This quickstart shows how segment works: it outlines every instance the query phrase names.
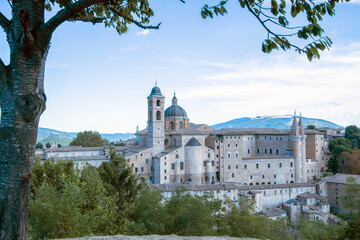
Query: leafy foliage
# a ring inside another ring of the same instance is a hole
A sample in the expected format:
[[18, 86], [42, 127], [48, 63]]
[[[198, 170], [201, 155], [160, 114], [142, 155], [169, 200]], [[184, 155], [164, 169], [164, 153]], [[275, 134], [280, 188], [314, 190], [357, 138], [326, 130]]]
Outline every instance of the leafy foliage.
[[316, 130], [316, 126], [314, 125], [309, 125], [306, 127], [307, 129]]
[[356, 125], [352, 125], [345, 128], [345, 138], [337, 138], [333, 140], [329, 143], [329, 149], [332, 155], [328, 163], [328, 168], [334, 173], [341, 172], [339, 173], [354, 174], [360, 174], [360, 152], [359, 148], [360, 138], [360, 130]]
[[348, 185], [344, 188], [345, 194], [342, 196], [340, 198], [344, 205], [344, 207], [351, 211], [350, 214], [350, 219], [347, 220], [348, 224], [345, 227], [341, 237], [343, 239], [360, 239], [360, 184], [356, 182], [355, 178], [350, 176], [347, 180]]
[[91, 147], [99, 147], [109, 145], [109, 144], [108, 140], [102, 138], [100, 134], [98, 132], [94, 131], [85, 131], [77, 134], [77, 136], [70, 144], [70, 146], [74, 146]]
[[35, 148], [38, 149], [43, 149], [44, 147], [44, 145], [40, 142], [36, 144]]
[[360, 148], [360, 130], [357, 126], [353, 125], [349, 125], [351, 126], [347, 126], [345, 130], [345, 138], [349, 140], [351, 143], [353, 147], [355, 147]]
[[[98, 235], [114, 235], [128, 232], [128, 228], [132, 221], [130, 217], [134, 208], [135, 202], [143, 186], [142, 181], [139, 177], [134, 174], [131, 167], [127, 166], [126, 160], [122, 157], [117, 155], [112, 151], [110, 162], [101, 166], [101, 170], [90, 166], [85, 167], [81, 173], [78, 172], [71, 161], [60, 161], [46, 160], [44, 164], [41, 164], [40, 159], [36, 159], [34, 166], [31, 187], [31, 195], [29, 213], [29, 233], [34, 239], [51, 238], [76, 237], [93, 234]], [[104, 178], [104, 174], [112, 174], [108, 176]]]
[[334, 173], [336, 173], [340, 171], [344, 166], [345, 162], [341, 162], [339, 158], [340, 154], [344, 152], [352, 153], [351, 146], [351, 144], [347, 139], [343, 138], [336, 138], [330, 142], [328, 148], [332, 155], [331, 156], [328, 163], [328, 168]]
[[[315, 58], [320, 58], [320, 52], [330, 48], [332, 44], [331, 38], [323, 36], [324, 30], [321, 26], [320, 23], [326, 15], [331, 16], [335, 16], [335, 6], [338, 0], [320, 1], [319, 2], [300, 0], [292, 0], [288, 2], [284, 0], [239, 0], [240, 7], [248, 10], [259, 22], [268, 33], [268, 37], [262, 42], [262, 51], [269, 54], [271, 51], [281, 49], [285, 51], [292, 48], [299, 53], [305, 53], [309, 61]], [[226, 5], [229, 0], [225, 0], [216, 5], [210, 6], [205, 4], [201, 11], [201, 15], [204, 19], [208, 17], [213, 18], [214, 16], [225, 15], [227, 12]], [[290, 23], [292, 18], [296, 17], [301, 14], [307, 23], [302, 26], [292, 26]], [[299, 47], [295, 42], [294, 38], [304, 41], [306, 43], [303, 47]], [[344, 0], [347, 2], [350, 0]]]

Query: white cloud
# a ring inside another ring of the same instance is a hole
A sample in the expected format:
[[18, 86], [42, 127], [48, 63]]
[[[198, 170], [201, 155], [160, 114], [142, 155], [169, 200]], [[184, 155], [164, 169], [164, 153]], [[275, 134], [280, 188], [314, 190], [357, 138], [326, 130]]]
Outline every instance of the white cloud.
[[[199, 77], [202, 87], [195, 87], [184, 88], [182, 96], [189, 103], [195, 101], [201, 105], [206, 104], [199, 102], [205, 101], [211, 112], [216, 112], [216, 116], [213, 116], [214, 121], [219, 121], [218, 116], [223, 115], [226, 120], [238, 117], [292, 113], [295, 108], [303, 112], [303, 116], [323, 118], [343, 125], [360, 124], [359, 115], [353, 111], [358, 108], [360, 101], [359, 93], [360, 89], [360, 83], [358, 79], [360, 75], [360, 43], [355, 43], [345, 47], [334, 47], [331, 52], [324, 52], [321, 59], [308, 63], [304, 55], [285, 53], [280, 56], [266, 56], [250, 62], [235, 62], [230, 59], [225, 62], [219, 62], [208, 60], [200, 62], [210, 69], [203, 75]], [[201, 114], [197, 115], [198, 109], [190, 110], [195, 113], [195, 118], [204, 118], [201, 122], [207, 122], [213, 119], [209, 116], [205, 119]]]
[[136, 35], [147, 35], [151, 32], [147, 29], [144, 30], [136, 33]]

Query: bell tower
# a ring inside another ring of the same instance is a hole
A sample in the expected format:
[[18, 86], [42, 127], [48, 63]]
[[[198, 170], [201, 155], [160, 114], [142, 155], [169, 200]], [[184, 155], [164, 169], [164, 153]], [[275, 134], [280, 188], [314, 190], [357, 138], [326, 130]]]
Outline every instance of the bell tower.
[[153, 148], [153, 155], [157, 154], [164, 150], [164, 144], [165, 134], [164, 123], [165, 123], [164, 116], [164, 111], [165, 97], [161, 93], [160, 88], [156, 84], [152, 89], [150, 95], [147, 97], [148, 101], [148, 123], [147, 121], [148, 129], [148, 137], [147, 146]]

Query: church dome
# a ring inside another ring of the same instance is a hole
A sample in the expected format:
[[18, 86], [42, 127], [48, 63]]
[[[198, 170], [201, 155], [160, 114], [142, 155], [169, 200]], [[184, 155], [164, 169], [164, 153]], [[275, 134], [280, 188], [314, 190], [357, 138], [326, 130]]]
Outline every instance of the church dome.
[[160, 95], [161, 96], [162, 95], [161, 92], [160, 88], [156, 86], [154, 87], [153, 87], [151, 91], [150, 96], [156, 95]]
[[187, 118], [187, 115], [184, 109], [181, 107], [177, 105], [168, 107], [165, 111], [165, 117], [182, 117]]
[[165, 117], [178, 117], [187, 118], [187, 116], [186, 112], [181, 106], [177, 105], [177, 99], [174, 93], [174, 96], [172, 100], [172, 106], [168, 107], [165, 111]]

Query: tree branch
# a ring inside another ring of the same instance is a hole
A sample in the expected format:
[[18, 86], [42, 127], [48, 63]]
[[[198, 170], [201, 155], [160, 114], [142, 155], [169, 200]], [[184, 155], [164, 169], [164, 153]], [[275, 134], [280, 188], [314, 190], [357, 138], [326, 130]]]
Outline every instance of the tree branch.
[[75, 16], [73, 17], [68, 19], [67, 21], [73, 22], [78, 21], [87, 22], [91, 22], [92, 24], [101, 23], [107, 18], [90, 17], [82, 18], [79, 16]]
[[111, 7], [109, 7], [109, 10], [113, 12], [115, 14], [121, 17], [125, 20], [135, 24], [136, 25], [141, 28], [146, 29], [159, 29], [159, 26], [161, 25], [161, 21], [158, 25], [155, 26], [151, 25], [144, 25], [140, 22], [133, 19], [127, 16], [120, 11], [117, 10]]
[[258, 20], [268, 33], [276, 37], [285, 44], [289, 44], [290, 46], [295, 48], [296, 49], [300, 52], [312, 54], [313, 56], [313, 54], [305, 50], [305, 48], [302, 49], [299, 47], [290, 43], [284, 43], [280, 36], [284, 36], [285, 35], [280, 35], [275, 33], [268, 28], [265, 24], [263, 20], [253, 11], [248, 2], [248, 0], [244, 0], [245, 4], [248, 9]]
[[50, 33], [50, 34], [60, 25], [64, 22], [72, 18], [73, 17], [82, 10], [94, 4], [109, 2], [106, 0], [80, 0], [73, 3], [67, 7], [57, 12], [56, 15], [51, 18], [42, 26], [41, 30], [44, 32]]
[[0, 25], [4, 30], [7, 34], [9, 32], [10, 26], [10, 22], [0, 11]]

